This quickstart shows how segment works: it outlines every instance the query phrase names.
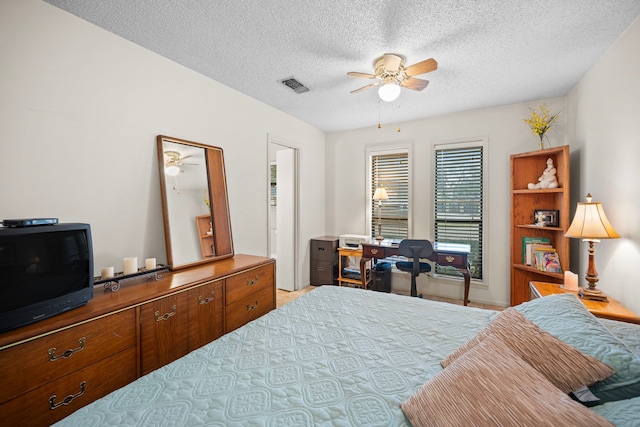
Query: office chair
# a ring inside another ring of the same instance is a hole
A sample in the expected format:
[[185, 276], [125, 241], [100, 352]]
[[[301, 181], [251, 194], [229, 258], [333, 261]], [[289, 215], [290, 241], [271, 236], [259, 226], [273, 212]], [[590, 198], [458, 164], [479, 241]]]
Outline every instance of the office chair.
[[416, 278], [419, 274], [429, 272], [431, 271], [431, 264], [424, 262], [420, 262], [420, 258], [429, 258], [433, 253], [433, 247], [430, 241], [426, 240], [409, 239], [405, 239], [400, 242], [398, 250], [399, 255], [409, 258], [412, 258], [412, 261], [400, 261], [396, 262], [396, 266], [399, 270], [411, 273], [411, 296], [422, 298], [422, 294], [417, 294]]

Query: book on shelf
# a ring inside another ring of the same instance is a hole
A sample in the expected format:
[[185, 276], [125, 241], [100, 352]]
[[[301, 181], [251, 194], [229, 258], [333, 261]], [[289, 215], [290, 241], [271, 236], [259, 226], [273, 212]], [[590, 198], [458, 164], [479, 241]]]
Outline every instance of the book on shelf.
[[536, 245], [546, 245], [551, 246], [550, 239], [545, 237], [522, 237], [522, 263], [529, 266], [533, 265], [533, 247]]
[[539, 251], [554, 251], [555, 249], [549, 244], [535, 244], [530, 246], [530, 263], [529, 265], [538, 269], [540, 269], [538, 263]]
[[535, 251], [535, 263], [538, 270], [546, 272], [552, 272], [561, 273], [562, 270], [559, 257], [556, 249], [549, 247], [548, 248], [542, 247], [538, 247]]

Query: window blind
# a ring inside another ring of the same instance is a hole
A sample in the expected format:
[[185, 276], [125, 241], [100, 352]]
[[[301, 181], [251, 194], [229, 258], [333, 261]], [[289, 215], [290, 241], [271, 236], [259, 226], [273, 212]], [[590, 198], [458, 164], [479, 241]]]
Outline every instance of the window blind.
[[[382, 226], [381, 233], [385, 238], [403, 239], [408, 237], [409, 188], [409, 172], [408, 151], [380, 154], [371, 154], [371, 197], [372, 201], [371, 210], [372, 217], [371, 228], [371, 236], [378, 235], [379, 213]], [[389, 199], [382, 201], [380, 205], [372, 199], [377, 187], [385, 187]]]
[[[471, 266], [471, 278], [482, 280], [483, 216], [483, 146], [478, 146], [455, 148], [448, 148], [442, 146], [435, 149], [435, 198], [434, 202], [435, 236], [435, 241], [441, 242], [470, 244], [471, 248], [470, 262]], [[458, 275], [452, 270], [438, 266], [435, 271], [440, 274]]]

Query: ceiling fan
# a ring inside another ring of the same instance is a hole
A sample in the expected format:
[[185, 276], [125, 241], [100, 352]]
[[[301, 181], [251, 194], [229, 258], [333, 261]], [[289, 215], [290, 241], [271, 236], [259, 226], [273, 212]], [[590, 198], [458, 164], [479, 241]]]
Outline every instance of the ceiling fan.
[[377, 79], [376, 82], [354, 90], [350, 93], [356, 93], [382, 84], [378, 91], [380, 98], [385, 101], [390, 102], [396, 99], [399, 95], [401, 87], [418, 91], [422, 90], [429, 84], [428, 80], [419, 79], [414, 77], [415, 76], [427, 73], [437, 69], [437, 62], [432, 58], [430, 58], [407, 67], [404, 64], [405, 58], [399, 55], [387, 53], [376, 59], [374, 65], [375, 69], [374, 74], [355, 72], [348, 72], [347, 75], [371, 79]]
[[179, 153], [175, 151], [165, 151], [164, 154], [166, 156], [165, 167], [165, 173], [170, 176], [176, 176], [181, 171], [180, 166], [187, 165], [197, 165], [197, 163], [186, 163], [182, 161], [192, 156], [190, 155], [181, 157]]

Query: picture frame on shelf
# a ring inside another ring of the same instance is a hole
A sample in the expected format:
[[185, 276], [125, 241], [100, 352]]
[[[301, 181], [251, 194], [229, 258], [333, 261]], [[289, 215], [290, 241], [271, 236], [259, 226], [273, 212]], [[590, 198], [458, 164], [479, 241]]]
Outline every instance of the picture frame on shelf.
[[545, 227], [559, 227], [559, 210], [534, 210], [534, 224], [538, 226]]

